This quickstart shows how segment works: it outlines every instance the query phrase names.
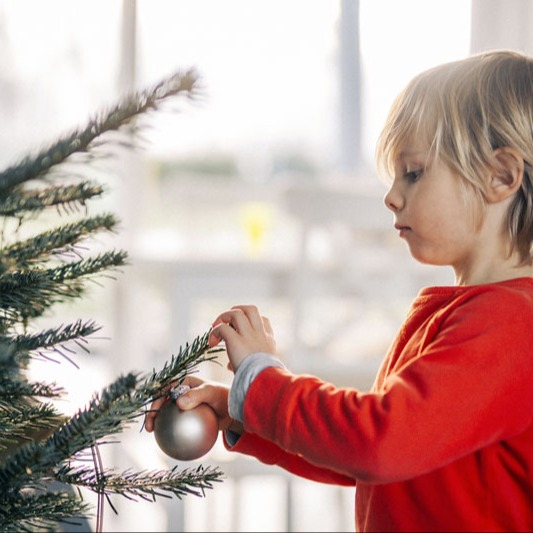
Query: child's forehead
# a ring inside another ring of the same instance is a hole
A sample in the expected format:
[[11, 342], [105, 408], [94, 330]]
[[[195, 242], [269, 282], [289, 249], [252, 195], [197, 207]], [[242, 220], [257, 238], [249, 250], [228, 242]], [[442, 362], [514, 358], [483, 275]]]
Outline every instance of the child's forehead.
[[443, 121], [435, 106], [428, 105], [427, 101], [422, 99], [412, 108], [406, 106], [390, 124], [388, 141], [391, 151], [399, 155], [405, 153], [428, 151], [433, 144], [439, 130], [442, 128]]
[[429, 151], [429, 147], [425, 147], [423, 148], [407, 146], [399, 152], [397, 157], [400, 159], [411, 158], [426, 157]]
[[420, 136], [412, 136], [400, 142], [399, 142], [394, 151], [394, 159], [398, 161], [410, 160], [414, 160], [418, 159], [423, 160], [427, 160], [430, 155], [431, 149], [430, 143], [424, 138]]

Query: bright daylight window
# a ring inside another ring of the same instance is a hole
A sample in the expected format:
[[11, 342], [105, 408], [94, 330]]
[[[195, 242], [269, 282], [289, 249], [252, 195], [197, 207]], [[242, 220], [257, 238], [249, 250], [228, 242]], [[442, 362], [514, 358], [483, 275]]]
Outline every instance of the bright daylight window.
[[[125, 273], [119, 293], [110, 284], [78, 310], [102, 323], [111, 342], [98, 343], [93, 367], [78, 371], [64, 367], [66, 382], [77, 391], [82, 402], [119, 369], [145, 369], [170, 356], [171, 350], [205, 328], [214, 311], [236, 303], [234, 298], [263, 301], [278, 321], [279, 346], [295, 356], [294, 364], [312, 363], [325, 372], [333, 371], [331, 361], [343, 368], [355, 345], [365, 354], [355, 363], [359, 377], [370, 375], [402, 315], [405, 301], [362, 297], [360, 291], [383, 286], [384, 271], [371, 266], [380, 259], [388, 239], [364, 234], [356, 254], [347, 251], [355, 232], [341, 219], [335, 202], [326, 210], [329, 187], [352, 193], [357, 180], [374, 184], [372, 150], [391, 100], [412, 75], [428, 66], [468, 55], [470, 31], [470, 1], [459, 0], [360, 0], [361, 136], [366, 176], [344, 175], [339, 171], [340, 18], [345, 0], [125, 0], [51, 0], [0, 0], [0, 159], [4, 167], [31, 147], [37, 147], [74, 127], [119, 97], [125, 59], [134, 60], [133, 77], [138, 87], [148, 86], [177, 68], [197, 68], [204, 88], [200, 98], [178, 112], [157, 116], [144, 133], [147, 141], [121, 178], [110, 179], [110, 207], [124, 216], [124, 236], [128, 236], [135, 268]], [[108, 514], [108, 527], [115, 531], [162, 530], [252, 530], [285, 531], [288, 500], [285, 479], [271, 474], [246, 479], [240, 487], [244, 505], [230, 503], [238, 486], [230, 481], [204, 499], [190, 499], [163, 512], [143, 503], [116, 502], [120, 515]], [[297, 530], [352, 531], [353, 497], [323, 487], [303, 484], [296, 489], [294, 520]], [[124, 459], [144, 468], [157, 467], [160, 456], [124, 442]], [[301, 285], [288, 285], [296, 273], [316, 267], [328, 275], [291, 300]], [[127, 3], [137, 8], [134, 23], [136, 48], [122, 49], [124, 25], [122, 8]], [[296, 212], [289, 212], [285, 191], [289, 188], [314, 192], [319, 204], [297, 205]], [[326, 498], [339, 508], [337, 516], [325, 515], [311, 503]], [[218, 448], [213, 459], [231, 467], [231, 460]], [[176, 275], [170, 281], [156, 269], [164, 264]], [[333, 296], [313, 295], [316, 287], [332, 288]], [[359, 267], [372, 270], [374, 277], [367, 282]], [[415, 285], [404, 288], [409, 301]], [[241, 507], [237, 518], [227, 511]], [[333, 330], [336, 342], [325, 343]], [[335, 214], [336, 224], [324, 223]], [[61, 373], [53, 366], [53, 380]]]

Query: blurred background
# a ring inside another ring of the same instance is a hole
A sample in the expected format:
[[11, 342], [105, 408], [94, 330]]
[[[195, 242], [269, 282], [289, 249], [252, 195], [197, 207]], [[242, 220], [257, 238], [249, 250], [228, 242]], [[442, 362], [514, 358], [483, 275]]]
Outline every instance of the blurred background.
[[[386, 189], [376, 176], [373, 159], [375, 142], [393, 97], [414, 74], [428, 67], [484, 49], [502, 47], [531, 51], [532, 3], [527, 0], [246, 0], [0, 0], [0, 161], [4, 167], [84, 122], [129, 90], [147, 88], [172, 71], [196, 68], [201, 80], [200, 96], [151, 117], [143, 131], [142, 147], [106, 162], [98, 171], [109, 192], [94, 209], [111, 210], [123, 220], [119, 234], [96, 244], [128, 249], [131, 264], [113, 278], [94, 285], [87, 298], [46, 318], [56, 324], [61, 315], [94, 319], [102, 326], [102, 336], [91, 341], [90, 353], [77, 356], [78, 369], [68, 364], [38, 363], [31, 371], [62, 384], [71, 392], [60, 408], [71, 413], [120, 373], [158, 369], [182, 346], [207, 330], [217, 313], [237, 303], [254, 303], [272, 320], [280, 356], [293, 371], [314, 373], [340, 386], [371, 387], [376, 371], [413, 298], [422, 286], [453, 283], [452, 272], [415, 264], [392, 228], [392, 217], [381, 201]], [[203, 498], [192, 496], [153, 503], [113, 498], [118, 514], [106, 505], [104, 531], [353, 531], [353, 489], [324, 486], [289, 476], [280, 470], [227, 452], [219, 440], [212, 451], [196, 463], [178, 464], [178, 468], [217, 464], [227, 477]], [[153, 437], [135, 426], [105, 451], [105, 466], [138, 470], [173, 467], [176, 463], [160, 452]], [[230, 382], [223, 357], [220, 363], [199, 368], [200, 376]]]

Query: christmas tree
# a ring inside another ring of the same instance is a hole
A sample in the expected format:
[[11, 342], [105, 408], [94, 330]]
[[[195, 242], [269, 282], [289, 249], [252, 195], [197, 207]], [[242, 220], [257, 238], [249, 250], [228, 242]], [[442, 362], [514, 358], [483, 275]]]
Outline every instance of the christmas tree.
[[[72, 362], [78, 348], [87, 349], [88, 339], [101, 328], [92, 320], [78, 320], [42, 330], [31, 330], [39, 317], [52, 314], [59, 304], [81, 298], [86, 294], [87, 282], [127, 264], [127, 252], [113, 249], [89, 255], [85, 243], [101, 232], [116, 232], [119, 220], [111, 213], [88, 216], [88, 203], [102, 196], [106, 190], [90, 174], [95, 162], [111, 146], [127, 141], [140, 130], [139, 119], [161, 109], [164, 103], [180, 98], [193, 98], [198, 84], [198, 76], [191, 70], [170, 75], [151, 88], [124, 96], [116, 105], [89, 120], [85, 127], [76, 129], [34, 154], [27, 155], [17, 163], [0, 172], [0, 215], [3, 219], [0, 258], [0, 531], [28, 531], [57, 530], [59, 524], [70, 524], [95, 512], [76, 489], [90, 490], [97, 494], [97, 530], [103, 530], [102, 510], [106, 500], [112, 508], [111, 495], [154, 500], [159, 496], [204, 495], [222, 475], [217, 468], [172, 469], [168, 471], [119, 472], [102, 464], [98, 446], [143, 417], [151, 401], [194, 370], [201, 363], [216, 358], [207, 343], [207, 333], [198, 337], [172, 355], [163, 368], [145, 374], [135, 368], [92, 396], [90, 401], [71, 416], [62, 415], [53, 401], [66, 392], [54, 383], [30, 380], [27, 369], [34, 359]], [[79, 216], [77, 220], [65, 222], [60, 217], [65, 214]], [[51, 218], [49, 213], [55, 209], [59, 214]]]

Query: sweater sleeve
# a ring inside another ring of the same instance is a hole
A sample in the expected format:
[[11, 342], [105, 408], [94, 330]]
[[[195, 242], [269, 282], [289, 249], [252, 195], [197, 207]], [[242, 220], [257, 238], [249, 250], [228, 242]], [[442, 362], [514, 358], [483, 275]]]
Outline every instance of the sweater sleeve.
[[[224, 432], [224, 446], [230, 451], [252, 456], [266, 464], [278, 466], [301, 477], [324, 483], [352, 486], [355, 482], [354, 480], [330, 471], [310, 464], [304, 459], [291, 453], [287, 453], [275, 444], [252, 434], [237, 435], [231, 432]], [[271, 354], [263, 353], [256, 353], [245, 359], [236, 372], [229, 394], [229, 410], [232, 417], [242, 422], [243, 418], [243, 406], [249, 387], [256, 377], [265, 369], [271, 367], [285, 368], [284, 364]]]
[[533, 397], [530, 391], [533, 378], [532, 304], [523, 305], [519, 299], [494, 298], [490, 292], [477, 295], [433, 322], [431, 339], [420, 344], [405, 364], [388, 375], [379, 391], [365, 393], [352, 389], [342, 389], [311, 376], [292, 374], [281, 368], [267, 368], [261, 372], [250, 386], [244, 407], [244, 423], [246, 430], [272, 442], [288, 452], [305, 457], [310, 463], [346, 476], [374, 483], [384, 483], [402, 480], [426, 473], [490, 444], [522, 432], [532, 423]]
[[271, 354], [259, 352], [251, 355], [243, 360], [236, 373], [230, 390], [229, 399], [229, 412], [231, 417], [241, 422], [243, 421], [243, 405], [250, 385], [259, 373], [268, 367], [273, 366], [285, 368], [284, 364]]
[[354, 486], [356, 480], [325, 468], [319, 467], [310, 463], [303, 457], [287, 452], [274, 443], [260, 437], [258, 435], [245, 432], [236, 439], [232, 439], [228, 433], [223, 434], [225, 448], [232, 452], [236, 452], [253, 457], [265, 464], [270, 465], [275, 465], [300, 477], [327, 484], [347, 486]]

